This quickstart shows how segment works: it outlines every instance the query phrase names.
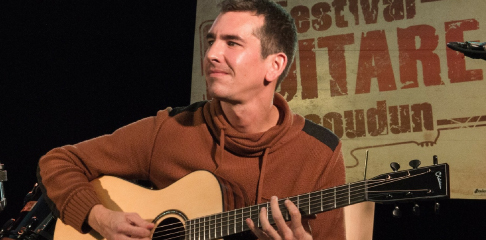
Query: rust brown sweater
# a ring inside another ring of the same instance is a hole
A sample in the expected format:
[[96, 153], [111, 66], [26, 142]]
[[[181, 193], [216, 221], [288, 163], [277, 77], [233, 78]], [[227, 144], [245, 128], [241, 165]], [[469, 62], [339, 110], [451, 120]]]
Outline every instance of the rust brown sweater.
[[[158, 188], [164, 188], [187, 174], [196, 170], [207, 170], [222, 178], [240, 185], [254, 204], [269, 201], [271, 196], [286, 197], [340, 185], [345, 183], [344, 166], [341, 151], [341, 143], [337, 137], [328, 130], [292, 113], [282, 96], [276, 93], [274, 103], [280, 111], [279, 124], [263, 133], [253, 134], [244, 134], [236, 131], [225, 119], [218, 101], [196, 103], [184, 108], [170, 108], [158, 112], [156, 116], [143, 119], [119, 129], [113, 133], [76, 144], [53, 149], [40, 159], [38, 176], [54, 212], [66, 223], [83, 232], [89, 230], [84, 223], [91, 208], [100, 202], [91, 186], [88, 182], [103, 175], [113, 175], [128, 179], [138, 179], [149, 180]], [[315, 239], [345, 239], [343, 209], [339, 209], [319, 214], [316, 220], [311, 221], [312, 233]]]

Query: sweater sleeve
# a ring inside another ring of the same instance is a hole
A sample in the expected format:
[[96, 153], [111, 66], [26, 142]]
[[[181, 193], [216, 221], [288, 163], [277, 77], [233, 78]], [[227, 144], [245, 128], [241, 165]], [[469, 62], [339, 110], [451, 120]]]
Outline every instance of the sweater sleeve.
[[68, 145], [51, 150], [38, 161], [38, 179], [47, 201], [54, 214], [59, 217], [64, 223], [73, 226], [77, 231], [85, 233], [91, 229], [85, 222], [92, 207], [100, 202], [93, 188], [89, 182], [94, 179], [104, 175], [111, 175], [129, 179], [138, 179], [145, 180], [149, 178], [152, 149], [162, 123], [167, 119], [169, 110], [160, 111], [155, 117], [146, 118], [121, 128], [111, 134], [105, 135], [73, 145]]
[[[343, 208], [339, 208], [330, 211], [318, 214], [316, 219], [310, 221], [310, 225], [312, 230], [313, 239], [319, 239], [346, 240], [344, 212]], [[318, 189], [326, 189], [345, 184], [345, 169], [343, 157], [341, 149], [341, 141], [335, 149], [323, 173], [318, 181]]]

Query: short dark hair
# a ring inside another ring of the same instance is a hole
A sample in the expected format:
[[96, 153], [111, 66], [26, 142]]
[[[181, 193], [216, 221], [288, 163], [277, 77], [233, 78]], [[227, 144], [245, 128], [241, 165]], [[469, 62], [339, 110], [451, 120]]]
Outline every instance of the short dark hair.
[[261, 42], [261, 54], [264, 59], [271, 54], [282, 52], [286, 54], [288, 61], [282, 74], [279, 76], [276, 87], [278, 87], [283, 80], [287, 75], [294, 58], [297, 40], [297, 34], [294, 20], [287, 11], [273, 1], [267, 0], [225, 0], [220, 3], [220, 13], [233, 12], [253, 12], [258, 16], [263, 15], [265, 20], [262, 28], [256, 33]]

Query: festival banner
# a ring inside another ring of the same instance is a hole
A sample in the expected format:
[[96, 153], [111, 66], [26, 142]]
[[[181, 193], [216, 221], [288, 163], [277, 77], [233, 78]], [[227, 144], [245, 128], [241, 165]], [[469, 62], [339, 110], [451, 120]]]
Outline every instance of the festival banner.
[[[433, 156], [437, 155], [439, 162], [450, 164], [451, 198], [486, 199], [486, 103], [485, 60], [469, 58], [447, 47], [447, 42], [486, 41], [486, 16], [483, 12], [486, 4], [483, 0], [330, 0], [325, 1], [307, 0], [277, 1], [295, 18], [298, 34], [298, 52], [289, 74], [277, 91], [285, 97], [293, 111], [331, 130], [342, 140], [348, 182], [363, 180], [365, 153], [369, 151], [367, 176], [371, 177], [391, 171], [390, 162], [398, 162], [401, 166], [400, 170], [410, 169], [409, 160], [419, 159], [424, 167], [433, 164]], [[207, 44], [205, 36], [218, 13], [215, 0], [199, 0], [197, 9], [191, 101], [208, 100], [202, 65]]]

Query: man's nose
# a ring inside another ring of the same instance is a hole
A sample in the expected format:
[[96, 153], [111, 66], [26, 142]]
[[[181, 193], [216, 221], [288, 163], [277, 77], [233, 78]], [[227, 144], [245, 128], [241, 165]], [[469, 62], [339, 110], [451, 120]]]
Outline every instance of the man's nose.
[[223, 54], [223, 50], [221, 42], [215, 41], [214, 41], [212, 45], [209, 46], [206, 52], [206, 57], [208, 61], [213, 62], [220, 62]]

